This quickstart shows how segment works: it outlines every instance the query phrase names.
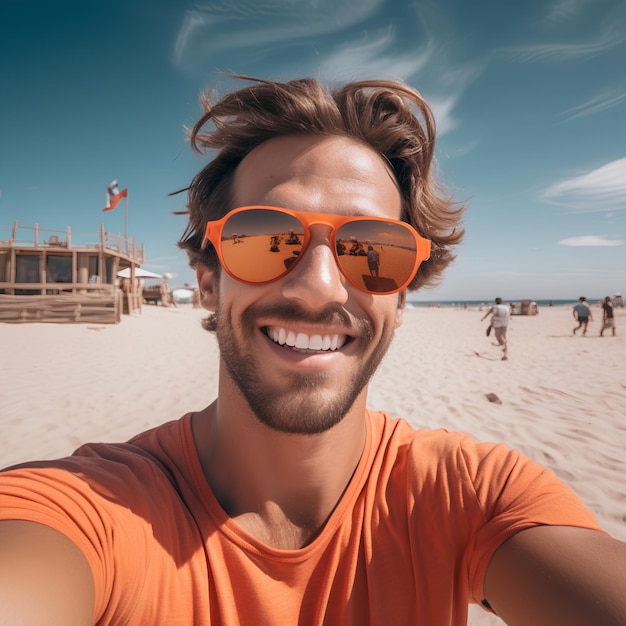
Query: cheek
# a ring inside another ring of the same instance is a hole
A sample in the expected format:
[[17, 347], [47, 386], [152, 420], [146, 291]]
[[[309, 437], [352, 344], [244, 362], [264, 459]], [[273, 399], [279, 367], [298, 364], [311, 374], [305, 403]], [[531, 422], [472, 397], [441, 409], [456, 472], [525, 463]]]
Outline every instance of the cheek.
[[354, 295], [357, 301], [360, 313], [356, 313], [369, 319], [373, 329], [374, 336], [379, 337], [397, 328], [402, 324], [404, 308], [404, 300], [397, 294], [382, 296], [372, 296], [364, 295], [364, 300], [359, 293]]
[[246, 310], [260, 301], [268, 289], [263, 286], [253, 286], [238, 282], [223, 272], [221, 277], [217, 299], [217, 311], [222, 318], [226, 317], [231, 325], [238, 325]]
[[402, 324], [403, 320], [403, 316], [404, 310], [402, 309], [397, 309], [395, 315], [394, 325], [394, 329], [395, 329], [399, 328]]

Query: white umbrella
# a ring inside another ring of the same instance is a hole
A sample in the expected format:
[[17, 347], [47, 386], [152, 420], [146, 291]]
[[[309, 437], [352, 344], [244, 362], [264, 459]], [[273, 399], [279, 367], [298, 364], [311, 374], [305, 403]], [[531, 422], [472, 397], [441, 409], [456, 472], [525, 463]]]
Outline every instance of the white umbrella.
[[[151, 278], [160, 279], [162, 276], [136, 266], [135, 271], [135, 278]], [[116, 276], [123, 278], [131, 278], [131, 268], [129, 267], [118, 272]]]
[[194, 291], [190, 289], [184, 288], [177, 288], [173, 290], [172, 295], [175, 300], [180, 303], [187, 303], [192, 302], [193, 299]]

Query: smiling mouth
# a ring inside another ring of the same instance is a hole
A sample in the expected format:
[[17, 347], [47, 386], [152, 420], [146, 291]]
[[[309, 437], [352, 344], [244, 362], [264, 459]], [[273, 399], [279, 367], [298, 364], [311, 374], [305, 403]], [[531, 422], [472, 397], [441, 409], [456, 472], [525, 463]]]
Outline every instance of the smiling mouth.
[[301, 332], [297, 332], [276, 326], [271, 326], [264, 329], [267, 336], [274, 342], [279, 345], [288, 347], [298, 350], [321, 352], [332, 352], [340, 349], [350, 340], [349, 336], [342, 334], [308, 334]]

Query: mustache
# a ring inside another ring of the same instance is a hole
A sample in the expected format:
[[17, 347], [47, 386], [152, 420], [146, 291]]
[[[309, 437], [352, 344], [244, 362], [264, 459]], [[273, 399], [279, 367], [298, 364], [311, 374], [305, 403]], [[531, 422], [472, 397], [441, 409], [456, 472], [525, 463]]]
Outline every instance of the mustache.
[[330, 304], [320, 310], [313, 312], [305, 309], [294, 302], [287, 301], [268, 305], [252, 305], [242, 314], [242, 322], [247, 326], [252, 326], [258, 317], [272, 317], [284, 320], [286, 322], [295, 322], [325, 325], [341, 326], [347, 329], [359, 329], [370, 328], [370, 323], [366, 320], [356, 317], [337, 304]]

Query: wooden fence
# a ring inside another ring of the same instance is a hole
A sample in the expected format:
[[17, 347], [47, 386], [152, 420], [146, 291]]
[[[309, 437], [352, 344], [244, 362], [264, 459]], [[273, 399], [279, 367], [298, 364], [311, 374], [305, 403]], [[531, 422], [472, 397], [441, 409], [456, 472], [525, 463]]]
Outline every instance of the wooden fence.
[[0, 294], [0, 322], [11, 322], [18, 323], [22, 322], [87, 323], [119, 323], [121, 319], [122, 305], [122, 295], [120, 289], [113, 289], [104, 293], [89, 293], [82, 295], [71, 294], [65, 295], [20, 296]]

